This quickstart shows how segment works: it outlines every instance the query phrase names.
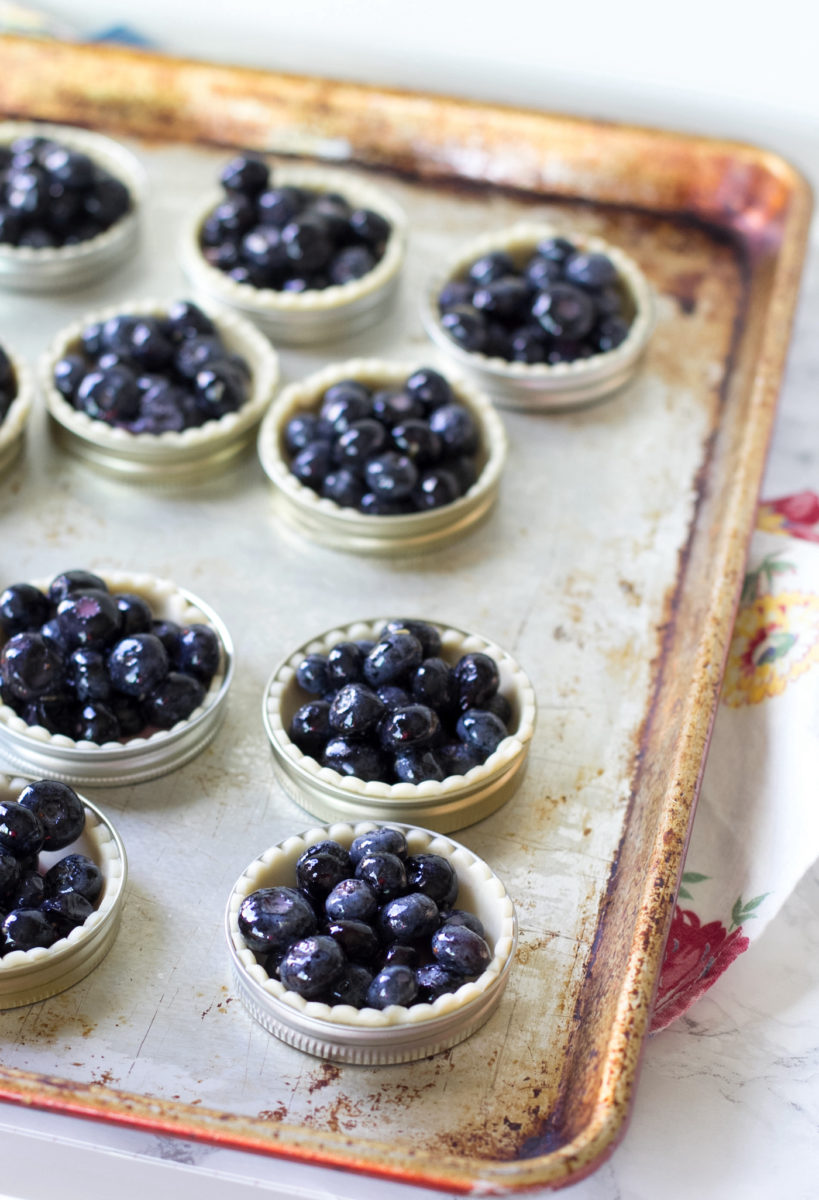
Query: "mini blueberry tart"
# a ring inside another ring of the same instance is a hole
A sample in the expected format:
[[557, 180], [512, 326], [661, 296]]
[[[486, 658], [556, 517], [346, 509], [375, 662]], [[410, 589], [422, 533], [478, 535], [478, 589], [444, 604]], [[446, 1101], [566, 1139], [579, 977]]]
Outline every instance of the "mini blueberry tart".
[[0, 160], [4, 179], [0, 193], [0, 286], [13, 290], [46, 291], [80, 288], [111, 271], [135, 253], [146, 180], [143, 170], [136, 158], [122, 146], [105, 136], [69, 126], [4, 121], [0, 126]]
[[315, 540], [338, 549], [377, 554], [402, 554], [437, 547], [474, 527], [487, 515], [497, 498], [506, 452], [506, 436], [500, 418], [486, 396], [462, 380], [451, 381], [431, 368], [376, 359], [360, 359], [332, 365], [285, 389], [262, 422], [257, 443], [260, 461], [273, 486], [275, 509], [288, 523]]
[[0, 346], [0, 474], [14, 460], [22, 446], [27, 422], [31, 411], [34, 391], [32, 379], [29, 370], [22, 362]]
[[413, 820], [445, 833], [467, 826], [495, 811], [509, 799], [521, 782], [535, 725], [536, 705], [532, 686], [518, 664], [502, 649], [481, 637], [425, 620], [401, 618], [360, 622], [333, 630], [302, 646], [277, 667], [267, 684], [263, 704], [263, 722], [272, 747], [275, 775], [291, 799], [319, 819]]
[[193, 285], [211, 299], [251, 318], [278, 343], [307, 344], [336, 340], [360, 332], [383, 317], [396, 290], [406, 250], [406, 219], [400, 207], [381, 189], [339, 173], [317, 168], [278, 165], [272, 168], [259, 156], [240, 156], [222, 171], [223, 192], [205, 197], [184, 231], [181, 253], [183, 268]]
[[227, 628], [203, 601], [167, 580], [111, 571], [69, 570], [49, 580], [13, 584], [0, 593], [0, 755], [14, 769], [58, 779], [74, 785], [116, 786], [140, 782], [174, 770], [198, 754], [214, 737], [224, 717], [233, 670], [233, 648]]
[[[0, 1010], [35, 1003], [63, 991], [89, 974], [109, 951], [118, 931], [123, 904], [127, 869], [125, 849], [111, 821], [87, 799], [55, 780], [29, 780], [0, 774], [0, 889], [3, 917], [0, 927]], [[31, 846], [24, 855], [21, 847], [29, 842]]]
[[137, 481], [174, 483], [226, 467], [255, 437], [256, 429], [275, 392], [279, 377], [278, 356], [266, 338], [251, 324], [233, 313], [211, 314], [189, 301], [143, 300], [92, 313], [62, 331], [41, 361], [40, 375], [48, 409], [65, 447], [99, 468]]
[[623, 386], [630, 379], [647, 344], [653, 325], [653, 296], [643, 273], [629, 256], [599, 238], [574, 233], [563, 235], [550, 226], [522, 223], [501, 232], [485, 235], [469, 244], [430, 285], [422, 302], [422, 317], [429, 336], [458, 367], [502, 406], [539, 411], [566, 409], [598, 400]]
[[[313, 829], [271, 847], [250, 864], [232, 889], [226, 912], [226, 934], [235, 983], [247, 1011], [268, 1031], [299, 1050], [333, 1061], [367, 1066], [411, 1061], [444, 1051], [471, 1036], [496, 1010], [509, 976], [517, 939], [516, 911], [504, 886], [488, 865], [459, 843], [424, 829], [401, 824], [384, 827], [367, 822]], [[372, 910], [351, 919], [337, 914], [363, 907]]]

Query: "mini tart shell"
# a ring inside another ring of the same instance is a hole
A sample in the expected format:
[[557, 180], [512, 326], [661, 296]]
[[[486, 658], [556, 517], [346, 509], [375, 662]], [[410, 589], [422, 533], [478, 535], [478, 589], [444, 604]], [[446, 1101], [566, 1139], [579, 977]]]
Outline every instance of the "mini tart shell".
[[16, 382], [16, 394], [5, 416], [0, 422], [0, 474], [4, 471], [14, 460], [22, 447], [27, 423], [32, 407], [34, 395], [34, 387], [31, 373], [24, 363], [7, 350], [7, 354], [12, 366]]
[[419, 365], [378, 359], [353, 359], [324, 369], [284, 389], [262, 422], [257, 443], [260, 462], [273, 486], [275, 512], [304, 535], [332, 548], [366, 554], [403, 554], [437, 548], [460, 537], [484, 519], [496, 501], [508, 449], [503, 422], [487, 397], [464, 379], [449, 379], [456, 399], [470, 410], [480, 429], [481, 444], [477, 457], [478, 479], [466, 494], [452, 503], [433, 510], [396, 516], [369, 515], [322, 497], [299, 481], [291, 471], [284, 443], [284, 429], [291, 417], [303, 412], [317, 413], [325, 389], [342, 380], [353, 378], [370, 387], [400, 386]]
[[[227, 696], [234, 672], [234, 652], [229, 632], [219, 617], [199, 598], [169, 581], [144, 574], [137, 575], [100, 569], [96, 572], [106, 583], [112, 593], [133, 593], [148, 601], [154, 618], [171, 620], [183, 625], [197, 623], [209, 625], [219, 638], [222, 650], [220, 666], [209, 687], [202, 705], [187, 718], [168, 730], [157, 730], [145, 736], [139, 735], [122, 742], [108, 742], [101, 745], [50, 733], [41, 726], [30, 726], [7, 705], [0, 701], [0, 756], [13, 768], [34, 776], [60, 779], [72, 785], [116, 786], [136, 783], [162, 775], [181, 766], [201, 751], [214, 737], [225, 715]], [[33, 580], [33, 584], [45, 592], [51, 580]]]
[[[94, 911], [85, 922], [48, 948], [37, 948], [27, 951], [14, 951], [0, 958], [0, 1009], [10, 1009], [34, 1003], [56, 994], [75, 984], [93, 970], [109, 950], [117, 934], [123, 905], [127, 870], [125, 849], [117, 832], [107, 817], [88, 799], [81, 796], [86, 815], [85, 829], [79, 839], [60, 851], [40, 855], [40, 863], [47, 868], [68, 854], [81, 853], [92, 859], [103, 872], [103, 889]], [[0, 774], [0, 800], [15, 800], [30, 780]]]
[[377, 1065], [410, 1061], [438, 1053], [464, 1040], [482, 1025], [497, 1007], [508, 978], [517, 941], [517, 921], [514, 906], [503, 884], [485, 862], [459, 843], [425, 829], [404, 825], [396, 825], [405, 833], [411, 854], [432, 853], [446, 857], [457, 872], [459, 883], [458, 907], [474, 912], [483, 922], [494, 958], [484, 974], [429, 1004], [358, 1010], [348, 1005], [330, 1005], [305, 999], [268, 976], [245, 943], [238, 926], [238, 911], [245, 897], [261, 887], [294, 886], [296, 861], [310, 845], [329, 838], [348, 848], [355, 837], [376, 827], [371, 821], [313, 829], [271, 847], [250, 864], [232, 889], [226, 912], [226, 934], [235, 982], [243, 1003], [253, 1017], [275, 1036], [303, 1051], [333, 1061], [363, 1065]]
[[405, 214], [392, 198], [379, 188], [334, 171], [284, 165], [274, 167], [276, 185], [303, 187], [320, 193], [337, 192], [355, 207], [365, 207], [376, 211], [390, 221], [391, 231], [383, 256], [367, 275], [348, 284], [295, 293], [237, 283], [226, 274], [208, 263], [201, 251], [200, 236], [204, 220], [224, 198], [221, 192], [214, 192], [204, 199], [185, 226], [181, 246], [181, 260], [184, 271], [196, 289], [221, 305], [240, 311], [261, 327], [275, 342], [302, 345], [332, 341], [355, 334], [382, 319], [395, 293], [406, 253], [407, 225]]
[[493, 813], [510, 798], [522, 780], [536, 719], [536, 705], [533, 687], [516, 661], [498, 646], [477, 635], [432, 622], [442, 636], [441, 656], [453, 666], [463, 654], [478, 652], [489, 654], [499, 666], [500, 690], [512, 704], [511, 733], [485, 762], [461, 776], [453, 775], [440, 782], [428, 781], [419, 784], [366, 782], [355, 777], [344, 776], [303, 753], [289, 738], [288, 730], [295, 710], [313, 698], [302, 691], [295, 676], [299, 664], [308, 653], [326, 654], [337, 642], [376, 639], [387, 617], [333, 629], [300, 647], [276, 668], [267, 684], [263, 704], [263, 722], [273, 750], [274, 770], [281, 786], [292, 800], [314, 816], [324, 820], [345, 820], [414, 821], [444, 833], [463, 828]]
[[[422, 319], [428, 334], [445, 356], [477, 384], [485, 389], [496, 403], [509, 408], [536, 411], [560, 411], [587, 404], [609, 395], [626, 384], [633, 374], [650, 338], [654, 322], [654, 304], [651, 288], [637, 264], [621, 250], [599, 238], [571, 231], [559, 230], [547, 224], [520, 223], [503, 231], [485, 235], [468, 244], [429, 285], [422, 299]], [[603, 253], [610, 258], [617, 270], [620, 282], [630, 298], [634, 314], [627, 337], [616, 349], [581, 360], [551, 365], [514, 362], [464, 350], [447, 334], [441, 323], [437, 300], [444, 284], [461, 277], [475, 260], [492, 251], [505, 251], [522, 259], [533, 253], [538, 242], [552, 236], [565, 237], [582, 250]]]
[[85, 316], [62, 331], [40, 361], [40, 380], [48, 410], [63, 443], [74, 453], [95, 466], [139, 482], [172, 483], [200, 476], [206, 467], [210, 471], [226, 467], [253, 439], [258, 425], [274, 396], [279, 380], [278, 356], [266, 338], [249, 322], [234, 314], [209, 312], [226, 346], [246, 359], [251, 371], [251, 393], [246, 403], [235, 412], [182, 432], [136, 433], [110, 425], [74, 408], [54, 386], [54, 368], [59, 359], [74, 348], [85, 326], [123, 314], [165, 316], [171, 301], [147, 300], [128, 300]]
[[17, 247], [0, 242], [0, 287], [17, 291], [50, 292], [57, 290], [74, 290], [85, 286], [116, 268], [133, 255], [137, 249], [146, 185], [146, 175], [141, 165], [132, 153], [111, 138], [82, 129], [63, 125], [7, 121], [0, 123], [0, 145], [8, 145], [18, 137], [43, 136], [86, 154], [127, 186], [131, 199], [131, 209], [109, 228], [95, 237], [74, 245], [56, 248]]

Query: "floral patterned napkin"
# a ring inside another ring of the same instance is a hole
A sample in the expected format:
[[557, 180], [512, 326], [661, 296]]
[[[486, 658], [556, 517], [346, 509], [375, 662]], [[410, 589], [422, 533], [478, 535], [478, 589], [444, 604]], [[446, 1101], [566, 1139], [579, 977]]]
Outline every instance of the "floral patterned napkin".
[[819, 600], [819, 497], [810, 491], [761, 504], [701, 792], [664, 961], [652, 1023], [652, 1033], [663, 1029], [687, 1010], [767, 927], [803, 875], [819, 855], [819, 806], [815, 787], [819, 760], [819, 668]]

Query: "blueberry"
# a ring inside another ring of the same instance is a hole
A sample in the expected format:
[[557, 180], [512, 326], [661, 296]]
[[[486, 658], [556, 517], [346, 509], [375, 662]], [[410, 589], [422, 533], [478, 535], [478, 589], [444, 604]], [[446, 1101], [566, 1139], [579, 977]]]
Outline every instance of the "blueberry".
[[194, 380], [201, 369], [216, 362], [224, 360], [225, 356], [225, 348], [219, 337], [214, 335], [198, 335], [187, 338], [177, 347], [175, 355], [174, 364], [176, 371], [187, 380]]
[[275, 282], [284, 274], [288, 266], [288, 257], [281, 231], [272, 225], [261, 225], [248, 231], [243, 238], [241, 244], [241, 255], [244, 261], [262, 270], [265, 274], [261, 277], [268, 286], [275, 286]]
[[373, 395], [372, 404], [373, 415], [389, 430], [410, 420], [423, 418], [425, 414], [424, 404], [416, 397], [402, 391], [387, 390], [379, 390]]
[[350, 856], [353, 864], [357, 865], [362, 858], [368, 855], [378, 853], [388, 853], [402, 860], [406, 858], [408, 852], [406, 838], [400, 830], [388, 826], [384, 826], [357, 836], [353, 841], [350, 848]]
[[394, 633], [401, 632], [407, 632], [411, 634], [417, 639], [421, 646], [423, 658], [435, 657], [440, 654], [442, 645], [440, 634], [436, 627], [428, 622], [410, 618], [398, 618], [387, 621], [380, 631], [379, 638], [381, 640]]
[[90, 701], [108, 701], [112, 688], [104, 655], [98, 651], [80, 647], [70, 655], [67, 664], [67, 681], [78, 701], [84, 703]]
[[291, 463], [291, 471], [303, 485], [317, 491], [321, 488], [331, 463], [331, 446], [329, 441], [319, 440], [310, 443], [294, 457]]
[[410, 687], [413, 699], [417, 702], [435, 709], [439, 714], [452, 708], [455, 696], [453, 677], [449, 665], [440, 657], [430, 657], [424, 659], [412, 676]]
[[511, 360], [530, 364], [546, 362], [550, 344], [548, 336], [540, 325], [528, 324], [524, 323], [512, 334], [510, 344]]
[[387, 710], [392, 710], [396, 708], [403, 707], [411, 703], [411, 697], [407, 691], [394, 685], [385, 685], [377, 689], [377, 694]]
[[388, 500], [403, 500], [410, 496], [418, 480], [418, 469], [408, 456], [391, 451], [382, 454], [372, 458], [366, 464], [364, 473], [366, 482], [373, 493]]
[[373, 978], [372, 972], [360, 965], [352, 963], [345, 966], [343, 973], [335, 979], [327, 992], [327, 1002], [332, 1005], [345, 1004], [360, 1010], [365, 1007], [367, 991]]
[[354, 776], [365, 781], [383, 781], [389, 777], [389, 762], [381, 750], [377, 747], [338, 736], [330, 739], [325, 746], [321, 761], [322, 765], [338, 772], [343, 775]]
[[[358, 643], [345, 641], [335, 644], [327, 654], [327, 677], [329, 685], [334, 689], [338, 689], [349, 683], [362, 681], [364, 675], [363, 671], [365, 656]], [[374, 684], [368, 677], [367, 682]]]
[[89, 417], [111, 423], [126, 422], [139, 414], [140, 396], [135, 373], [126, 366], [120, 365], [101, 370], [90, 370], [83, 378], [76, 391], [75, 404], [78, 410], [86, 413]]
[[250, 196], [256, 196], [267, 188], [269, 183], [269, 168], [264, 160], [254, 154], [242, 154], [229, 161], [220, 173], [220, 182], [227, 191], [240, 193]]
[[320, 428], [321, 422], [317, 416], [307, 413], [302, 413], [293, 417], [287, 422], [284, 432], [284, 442], [287, 452], [292, 456], [304, 449], [311, 443], [321, 440], [328, 441], [331, 436], [331, 427]]
[[248, 947], [255, 953], [269, 953], [276, 950], [285, 950], [292, 941], [312, 935], [317, 926], [316, 917], [308, 901], [295, 889], [286, 887], [274, 887], [257, 890], [245, 897], [240, 906], [238, 917], [239, 929]]
[[46, 898], [42, 901], [41, 911], [53, 928], [59, 938], [68, 936], [71, 930], [83, 924], [94, 910], [92, 903], [82, 895], [75, 892], [69, 892]]
[[444, 313], [454, 308], [464, 305], [470, 305], [475, 286], [462, 280], [451, 280], [444, 284], [437, 298], [439, 312]]
[[47, 597], [37, 588], [27, 583], [18, 583], [6, 588], [0, 595], [0, 627], [8, 637], [18, 633], [37, 630], [49, 619], [50, 607]]
[[4, 204], [0, 208], [0, 242], [11, 245], [17, 245], [23, 230], [23, 222], [19, 214]]
[[374, 691], [362, 683], [352, 683], [344, 686], [336, 694], [330, 706], [329, 721], [331, 728], [337, 733], [352, 737], [360, 737], [375, 729], [385, 712], [383, 703]]
[[[6, 204], [11, 211], [18, 214], [25, 222], [44, 215], [48, 205], [48, 179], [42, 170], [32, 166], [31, 168], [11, 171], [7, 174], [6, 193]], [[17, 244], [25, 244], [22, 234]]]
[[418, 991], [415, 975], [411, 968], [399, 965], [392, 965], [382, 969], [371, 982], [366, 995], [367, 1006], [378, 1009], [384, 1009], [392, 1005], [409, 1006], [415, 1001]]
[[525, 280], [517, 275], [501, 277], [477, 288], [473, 296], [472, 305], [478, 312], [505, 320], [524, 319], [527, 307], [531, 299], [531, 287]]
[[326, 498], [343, 507], [356, 509], [360, 505], [364, 495], [364, 486], [356, 475], [349, 469], [341, 467], [336, 470], [328, 472], [321, 487], [321, 495]]
[[86, 216], [101, 229], [107, 229], [127, 214], [131, 206], [130, 195], [126, 186], [118, 179], [112, 176], [101, 178], [97, 177], [93, 188], [83, 198], [83, 208]]
[[373, 492], [365, 492], [361, 499], [359, 506], [360, 512], [368, 516], [401, 516], [409, 514], [415, 511], [412, 503], [409, 498], [402, 500], [392, 500], [377, 495]]
[[353, 878], [344, 878], [337, 883], [328, 894], [325, 903], [325, 908], [328, 919], [336, 921], [370, 921], [375, 915], [379, 905], [374, 891], [365, 880]]
[[28, 704], [21, 715], [28, 725], [39, 725], [52, 734], [56, 733], [76, 740], [80, 709], [76, 701], [60, 696], [45, 696]]
[[78, 569], [74, 569], [59, 574], [52, 581], [48, 590], [48, 597], [52, 604], [57, 605], [68, 596], [88, 592], [108, 592], [107, 584], [100, 577], [89, 571]]
[[345, 919], [334, 919], [327, 924], [326, 934], [334, 939], [342, 950], [347, 960], [362, 965], [374, 965], [380, 948], [379, 941], [372, 926], [361, 920]]
[[180, 628], [172, 657], [172, 664], [175, 670], [194, 677], [207, 687], [218, 671], [221, 657], [221, 644], [214, 630], [206, 625], [198, 623]]
[[0, 910], [7, 910], [15, 905], [10, 905], [10, 900], [16, 893], [20, 885], [23, 873], [19, 862], [15, 854], [4, 846], [0, 845]]
[[329, 265], [329, 278], [331, 283], [340, 286], [353, 282], [367, 275], [374, 269], [377, 260], [370, 250], [363, 246], [350, 246], [339, 251], [332, 259]]
[[16, 801], [0, 801], [0, 846], [9, 851], [19, 860], [31, 854], [38, 854], [43, 846], [45, 835], [44, 827], [36, 812]]
[[392, 942], [412, 943], [431, 936], [439, 925], [439, 908], [432, 898], [420, 892], [412, 892], [406, 895], [393, 899], [384, 905], [379, 914], [379, 929], [386, 940]]
[[76, 726], [74, 736], [76, 740], [93, 742], [99, 745], [119, 740], [121, 732], [118, 722], [111, 708], [101, 701], [89, 701], [84, 704], [80, 704], [76, 721]]
[[364, 880], [371, 886], [380, 902], [384, 903], [404, 893], [408, 880], [405, 864], [396, 854], [383, 850], [373, 850], [361, 856], [355, 866], [355, 877]]
[[431, 746], [440, 730], [440, 719], [433, 709], [421, 704], [412, 704], [402, 708], [394, 709], [386, 714], [379, 727], [379, 736], [384, 749], [394, 753]]
[[41, 908], [45, 895], [43, 877], [35, 870], [21, 871], [20, 880], [7, 905], [8, 909], [36, 909]]
[[442, 926], [455, 925], [465, 925], [475, 933], [486, 940], [486, 933], [483, 924], [476, 914], [463, 910], [453, 910], [447, 914], [442, 913]]
[[151, 631], [152, 617], [150, 606], [141, 596], [129, 593], [116, 593], [114, 599], [121, 616], [120, 631], [123, 636]]
[[441, 325], [445, 332], [463, 349], [471, 353], [482, 353], [486, 350], [487, 340], [487, 329], [485, 319], [471, 304], [459, 304], [447, 309], [441, 316]]
[[350, 424], [337, 438], [333, 447], [333, 459], [340, 465], [361, 471], [368, 459], [379, 454], [389, 446], [389, 439], [387, 431], [382, 423], [372, 418], [365, 417]]
[[548, 260], [562, 265], [568, 258], [576, 252], [574, 244], [567, 239], [557, 236], [541, 239], [536, 248], [538, 255]]
[[479, 442], [479, 435], [477, 425], [470, 411], [463, 404], [454, 403], [441, 406], [430, 415], [430, 428], [440, 436], [449, 455], [470, 455], [476, 452]]
[[485, 285], [495, 280], [514, 273], [515, 267], [513, 260], [506, 252], [500, 251], [486, 254], [474, 262], [470, 267], [467, 274], [470, 281], [476, 285]]
[[176, 644], [178, 638], [182, 627], [175, 622], [169, 620], [159, 619], [152, 620], [150, 632], [154, 634], [163, 644], [170, 659], [175, 652]]
[[606, 352], [617, 348], [625, 339], [628, 333], [629, 326], [625, 320], [617, 316], [611, 316], [600, 322], [596, 332], [596, 348], [601, 352]]
[[500, 678], [497, 665], [492, 657], [480, 652], [466, 654], [461, 657], [453, 670], [453, 676], [457, 692], [458, 703], [461, 709], [480, 708], [498, 689]]
[[411, 418], [394, 426], [391, 432], [393, 445], [397, 451], [410, 459], [420, 468], [435, 464], [440, 458], [443, 450], [442, 438], [431, 429], [427, 421], [417, 418]]
[[274, 226], [280, 229], [291, 222], [301, 211], [304, 205], [305, 198], [300, 189], [289, 187], [277, 187], [262, 192], [257, 198], [257, 214], [259, 222], [266, 225]]
[[512, 718], [512, 707], [509, 701], [500, 693], [496, 693], [488, 699], [484, 701], [481, 707], [488, 711], [493, 713], [508, 727]]
[[43, 913], [37, 909], [17, 909], [9, 912], [0, 925], [0, 938], [4, 955], [17, 950], [26, 951], [37, 948], [47, 948], [58, 940], [58, 935]]
[[397, 781], [412, 784], [418, 784], [428, 781], [442, 782], [447, 774], [434, 751], [423, 748], [410, 748], [401, 751], [394, 757], [393, 770]]
[[331, 425], [337, 435], [342, 434], [355, 423], [371, 416], [372, 412], [372, 396], [366, 387], [354, 380], [345, 380], [333, 385], [325, 391], [320, 410], [320, 417]]
[[311, 846], [298, 860], [296, 866], [296, 878], [299, 889], [312, 900], [319, 900], [323, 903], [335, 886], [352, 873], [352, 866], [348, 854], [341, 858], [337, 852], [315, 846]]
[[461, 493], [457, 478], [454, 473], [443, 467], [434, 467], [421, 473], [412, 494], [413, 501], [418, 511], [426, 511], [435, 509], [451, 503], [458, 499]]
[[432, 935], [431, 948], [436, 961], [441, 967], [455, 975], [466, 977], [474, 977], [486, 970], [492, 960], [492, 952], [486, 941], [466, 925], [449, 924], [443, 926]]
[[556, 283], [539, 292], [532, 306], [532, 314], [548, 334], [556, 338], [573, 339], [583, 338], [593, 328], [595, 317], [595, 310], [593, 301], [588, 294], [581, 289], [565, 283]]
[[563, 270], [565, 279], [570, 283], [594, 290], [612, 286], [617, 282], [617, 271], [610, 259], [605, 254], [592, 252], [579, 252], [570, 256], [565, 262]]
[[63, 678], [63, 659], [57, 650], [38, 633], [19, 633], [8, 640], [0, 653], [0, 678], [6, 690], [18, 700], [29, 701], [56, 691]]
[[493, 753], [508, 734], [504, 724], [493, 712], [472, 708], [463, 713], [457, 724], [457, 733], [461, 740], [468, 744], [484, 759]]
[[184, 300], [174, 302], [168, 306], [166, 318], [166, 329], [172, 341], [177, 342], [197, 337], [214, 335], [217, 331], [214, 322], [200, 307], [191, 301]]
[[454, 397], [451, 386], [443, 376], [432, 368], [422, 367], [409, 376], [404, 386], [406, 394], [422, 403], [427, 412], [452, 402]]
[[126, 738], [134, 736], [142, 731], [145, 726], [145, 721], [139, 701], [132, 697], [113, 692], [106, 703], [119, 727], [120, 736]]
[[93, 860], [83, 854], [71, 854], [58, 861], [45, 873], [44, 880], [46, 896], [55, 896], [68, 892], [76, 892], [83, 896], [92, 904], [96, 903], [102, 891], [104, 880], [101, 870]]
[[313, 653], [306, 656], [299, 665], [296, 672], [297, 682], [302, 689], [312, 695], [322, 696], [328, 691], [327, 660], [325, 655]]
[[170, 729], [179, 722], [188, 719], [195, 710], [203, 704], [205, 697], [205, 689], [198, 679], [184, 673], [171, 671], [154, 689], [143, 702], [145, 716], [148, 723], [162, 729]]
[[423, 658], [423, 649], [420, 640], [407, 630], [403, 628], [381, 637], [376, 645], [363, 662], [362, 668], [364, 679], [374, 688], [393, 683], [399, 684], [410, 676], [420, 664]]
[[448, 971], [438, 963], [432, 963], [419, 967], [416, 971], [416, 981], [418, 988], [418, 1000], [422, 1003], [433, 1003], [439, 996], [455, 992], [463, 983], [465, 978]]
[[61, 358], [54, 366], [53, 379], [56, 388], [68, 401], [73, 403], [78, 387], [87, 371], [87, 365], [85, 359], [76, 353], [69, 353]]
[[377, 252], [381, 253], [390, 235], [391, 229], [389, 222], [380, 214], [370, 209], [360, 208], [350, 212], [349, 223], [352, 232], [366, 244]]
[[406, 867], [407, 885], [411, 890], [421, 892], [433, 899], [440, 908], [450, 908], [454, 903], [458, 893], [458, 876], [450, 862], [441, 856], [434, 854], [419, 854], [408, 858]]
[[416, 970], [419, 962], [419, 953], [418, 948], [407, 943], [393, 942], [384, 950], [381, 965], [382, 969], [387, 966], [400, 965]]
[[279, 978], [284, 986], [307, 999], [319, 998], [344, 973], [345, 964], [344, 954], [335, 940], [327, 935], [316, 935], [304, 938], [291, 945], [279, 965]]
[[233, 364], [224, 361], [212, 363], [204, 367], [197, 373], [194, 383], [194, 392], [198, 406], [205, 420], [218, 419], [228, 413], [237, 411], [247, 401], [247, 384], [245, 379]]
[[562, 264], [541, 254], [534, 254], [524, 268], [524, 277], [531, 286], [537, 290], [543, 289], [553, 283], [560, 281], [563, 277]]
[[120, 692], [143, 700], [167, 677], [169, 669], [168, 655], [162, 642], [153, 634], [137, 634], [118, 641], [111, 651], [108, 660], [108, 669], [112, 685]]
[[319, 217], [308, 214], [301, 214], [283, 227], [281, 234], [287, 257], [294, 267], [303, 271], [314, 271], [327, 265], [331, 257], [333, 248], [326, 222]]

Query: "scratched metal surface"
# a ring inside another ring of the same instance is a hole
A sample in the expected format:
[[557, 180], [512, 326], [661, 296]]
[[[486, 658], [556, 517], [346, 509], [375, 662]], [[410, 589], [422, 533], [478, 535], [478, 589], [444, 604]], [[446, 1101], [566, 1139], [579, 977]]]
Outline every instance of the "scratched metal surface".
[[[611, 402], [565, 417], [504, 414], [511, 448], [498, 508], [483, 528], [448, 550], [405, 562], [361, 560], [301, 543], [272, 522], [266, 480], [252, 455], [226, 475], [180, 491], [142, 489], [98, 475], [57, 449], [40, 411], [32, 423], [25, 457], [0, 484], [1, 578], [3, 584], [78, 566], [132, 569], [168, 576], [205, 598], [228, 624], [236, 644], [237, 672], [226, 724], [211, 747], [186, 768], [146, 785], [88, 793], [113, 819], [127, 846], [131, 872], [122, 928], [114, 950], [92, 976], [59, 998], [0, 1016], [4, 1066], [320, 1131], [346, 1133], [359, 1148], [370, 1139], [480, 1159], [511, 1159], [557, 1102], [570, 1030], [613, 861], [623, 833], [668, 599], [675, 586], [744, 289], [736, 251], [726, 242], [682, 220], [423, 188], [387, 176], [380, 181], [409, 212], [412, 237], [400, 306], [386, 322], [342, 346], [281, 354], [288, 380], [350, 353], [436, 361], [417, 316], [417, 296], [429, 273], [459, 241], [526, 214], [605, 236], [635, 257], [658, 290], [658, 326], [646, 360], [635, 381]], [[267, 845], [314, 824], [275, 786], [261, 719], [261, 691], [274, 662], [315, 632], [375, 612], [427, 615], [495, 638], [523, 664], [536, 689], [540, 713], [527, 776], [519, 794], [495, 816], [455, 836], [488, 860], [510, 888], [520, 915], [521, 943], [504, 1002], [486, 1027], [450, 1053], [410, 1066], [355, 1070], [326, 1065], [278, 1043], [252, 1022], [231, 993], [221, 922], [228, 889], [249, 860]], [[78, 294], [51, 298], [0, 296], [2, 338], [33, 362], [59, 329], [88, 310], [129, 297], [188, 295], [176, 258], [177, 233], [189, 207], [212, 182], [223, 152], [134, 145], [152, 181], [144, 244], [138, 258], [115, 278]]]

